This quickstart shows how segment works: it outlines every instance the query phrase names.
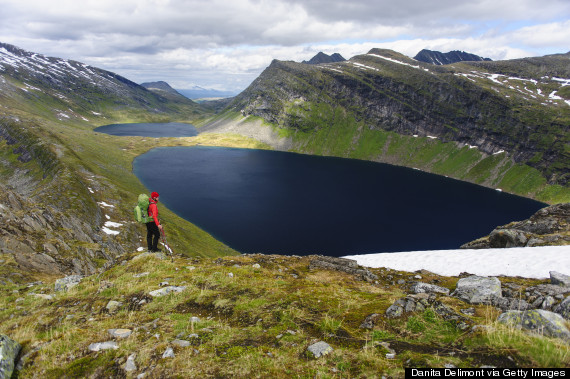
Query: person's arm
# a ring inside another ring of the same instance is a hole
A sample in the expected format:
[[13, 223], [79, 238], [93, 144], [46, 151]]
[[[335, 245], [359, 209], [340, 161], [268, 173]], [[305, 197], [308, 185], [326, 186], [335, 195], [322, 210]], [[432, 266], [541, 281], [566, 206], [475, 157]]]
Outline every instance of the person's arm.
[[150, 214], [153, 218], [156, 225], [160, 228], [163, 227], [160, 225], [157, 215], [158, 217], [158, 212], [157, 205], [151, 203], [149, 206], [149, 212]]

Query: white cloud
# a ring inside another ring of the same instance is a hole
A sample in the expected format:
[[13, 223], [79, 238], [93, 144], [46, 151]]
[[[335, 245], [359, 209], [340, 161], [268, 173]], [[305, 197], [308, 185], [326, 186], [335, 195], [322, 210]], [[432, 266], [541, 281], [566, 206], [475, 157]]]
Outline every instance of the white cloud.
[[468, 2], [449, 0], [430, 2], [422, 0], [276, 0], [110, 0], [56, 0], [48, 2], [41, 0], [0, 0], [0, 42], [11, 43], [25, 49], [49, 55], [78, 60], [116, 72], [138, 82], [153, 80], [168, 80], [176, 88], [192, 83], [204, 86], [213, 85], [242, 89], [262, 71], [274, 58], [300, 61], [309, 59], [320, 50], [326, 53], [340, 52], [346, 58], [367, 52], [372, 47], [390, 48], [412, 57], [423, 48], [442, 51], [462, 50], [494, 59], [505, 59], [567, 51], [570, 38], [570, 2], [565, 0], [475, 0]]

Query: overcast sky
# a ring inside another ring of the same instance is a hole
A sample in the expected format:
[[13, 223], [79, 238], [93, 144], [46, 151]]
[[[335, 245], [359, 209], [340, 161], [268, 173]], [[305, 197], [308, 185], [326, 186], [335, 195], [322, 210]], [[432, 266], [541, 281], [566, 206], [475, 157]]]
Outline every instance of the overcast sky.
[[164, 80], [179, 90], [194, 86], [239, 91], [246, 87], [275, 59], [300, 61], [309, 59], [320, 51], [330, 54], [337, 52], [346, 58], [365, 53], [373, 47], [389, 48], [412, 57], [423, 48], [440, 51], [461, 50], [497, 60], [568, 52], [570, 48], [570, 0], [273, 0], [0, 0], [0, 42], [12, 44], [27, 50], [51, 56], [72, 59], [115, 72], [136, 82]]

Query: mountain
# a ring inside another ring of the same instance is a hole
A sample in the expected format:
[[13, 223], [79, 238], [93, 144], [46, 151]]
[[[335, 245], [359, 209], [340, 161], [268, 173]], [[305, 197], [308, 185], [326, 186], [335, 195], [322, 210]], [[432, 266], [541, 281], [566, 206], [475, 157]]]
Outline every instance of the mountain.
[[423, 49], [414, 57], [415, 60], [436, 65], [445, 65], [465, 61], [491, 61], [491, 58], [483, 58], [474, 54], [468, 53], [461, 51], [454, 50], [447, 53], [442, 53], [438, 51], [434, 51]]
[[336, 53], [334, 53], [330, 56], [322, 52], [320, 52], [317, 54], [312, 58], [308, 61], [304, 61], [301, 63], [309, 64], [313, 64], [332, 63], [345, 61], [346, 59], [341, 56], [340, 54]]
[[[146, 191], [132, 172], [132, 158], [152, 147], [168, 144], [158, 139], [153, 141], [137, 138], [115, 138], [92, 131], [99, 125], [127, 122], [150, 122], [191, 121], [207, 113], [201, 106], [182, 96], [175, 98], [158, 95], [135, 83], [114, 73], [71, 60], [49, 57], [25, 51], [12, 45], [0, 44], [0, 189], [4, 199], [0, 204], [1, 218], [9, 221], [0, 231], [0, 281], [29, 280], [42, 275], [89, 274], [100, 272], [114, 264], [120, 255], [138, 245], [142, 229], [132, 223], [131, 204], [138, 193]], [[170, 219], [171, 234], [184, 241], [191, 232], [196, 236], [194, 246], [208, 255], [233, 254], [230, 250], [202, 231], [163, 208], [163, 216]]]
[[114, 73], [74, 61], [46, 56], [26, 51], [11, 45], [0, 43], [0, 70], [3, 79], [0, 83], [0, 100], [5, 103], [11, 103], [26, 107], [28, 111], [53, 119], [91, 120], [117, 112], [125, 112], [145, 111], [158, 115], [183, 114], [192, 115], [202, 111], [199, 106], [182, 97], [175, 101], [156, 94], [133, 82]]
[[158, 95], [173, 101], [186, 102], [193, 103], [190, 101], [188, 101], [188, 98], [177, 91], [173, 88], [167, 83], [163, 81], [156, 82], [149, 82], [143, 83], [140, 85]]
[[416, 61], [390, 50], [374, 49], [366, 54], [353, 57], [349, 61], [318, 65], [311, 65], [274, 60], [260, 76], [226, 108], [226, 112], [238, 112], [244, 117], [255, 116], [274, 126], [281, 137], [287, 137], [292, 143], [292, 149], [303, 153], [329, 155], [372, 160], [413, 167], [551, 202], [568, 201], [570, 194], [568, 187], [570, 159], [568, 148], [570, 141], [570, 78], [569, 54], [554, 55], [530, 59], [493, 62], [464, 62], [440, 67]]

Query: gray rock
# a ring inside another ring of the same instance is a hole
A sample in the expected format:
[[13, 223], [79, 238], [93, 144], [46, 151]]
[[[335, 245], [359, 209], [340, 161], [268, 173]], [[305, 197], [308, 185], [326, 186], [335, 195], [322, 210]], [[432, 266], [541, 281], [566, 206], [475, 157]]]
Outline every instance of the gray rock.
[[502, 296], [501, 283], [499, 279], [495, 277], [481, 277], [476, 275], [460, 279], [457, 284], [456, 290], [451, 294], [454, 296], [462, 300], [472, 304], [476, 304], [487, 303], [495, 298], [501, 298]]
[[108, 332], [110, 335], [116, 338], [123, 339], [128, 337], [132, 334], [132, 330], [128, 329], [109, 329]]
[[133, 277], [135, 278], [139, 278], [147, 276], [151, 273], [148, 272], [142, 272], [144, 273], [134, 274]]
[[178, 293], [183, 291], [187, 288], [184, 286], [169, 286], [158, 290], [152, 291], [149, 294], [150, 296], [155, 297], [159, 297], [167, 295], [174, 292], [174, 293]]
[[435, 285], [421, 282], [416, 282], [410, 288], [411, 292], [418, 294], [419, 293], [437, 293], [447, 295], [449, 295], [450, 291], [449, 289]]
[[554, 298], [551, 296], [546, 296], [541, 306], [541, 308], [546, 310], [550, 310], [555, 303], [556, 302]]
[[260, 269], [261, 268], [260, 264], [256, 263], [252, 265], [253, 268]]
[[138, 370], [137, 369], [135, 362], [136, 354], [131, 354], [128, 358], [126, 362], [125, 368], [124, 368], [126, 372], [130, 372]]
[[174, 358], [175, 356], [173, 349], [170, 347], [168, 347], [164, 353], [163, 352], [162, 358]]
[[505, 324], [521, 327], [524, 329], [551, 337], [560, 338], [570, 343], [570, 330], [566, 327], [564, 318], [559, 314], [544, 310], [531, 310], [527, 311], [509, 311], [504, 313], [499, 316], [498, 321]]
[[46, 300], [52, 300], [53, 298], [53, 296], [52, 295], [44, 294], [31, 293], [30, 296], [32, 296]]
[[307, 348], [307, 351], [309, 355], [315, 358], [319, 358], [332, 352], [333, 348], [327, 343], [323, 341], [318, 342], [311, 345]]
[[11, 378], [15, 365], [15, 361], [21, 349], [21, 345], [19, 343], [4, 335], [0, 334], [0, 378]]
[[495, 229], [489, 236], [490, 248], [500, 248], [521, 247], [525, 246], [528, 240], [524, 233], [520, 230], [508, 229]]
[[555, 313], [559, 314], [565, 318], [565, 319], [570, 320], [570, 297], [568, 297], [562, 301], [554, 310]]
[[185, 340], [176, 339], [172, 341], [172, 344], [181, 347], [186, 347], [190, 346], [190, 342]]
[[554, 271], [550, 271], [550, 274], [551, 284], [556, 285], [564, 286], [566, 287], [570, 287], [570, 276], [559, 273]]
[[67, 276], [63, 278], [57, 279], [55, 283], [55, 290], [56, 292], [63, 291], [67, 291], [72, 288], [76, 286], [80, 283], [82, 279], [82, 275], [70, 275], [72, 276]]
[[115, 350], [119, 348], [118, 344], [116, 342], [112, 341], [105, 341], [107, 342], [94, 343], [89, 345], [88, 349], [91, 351], [96, 352], [103, 350], [115, 349], [113, 350]]

